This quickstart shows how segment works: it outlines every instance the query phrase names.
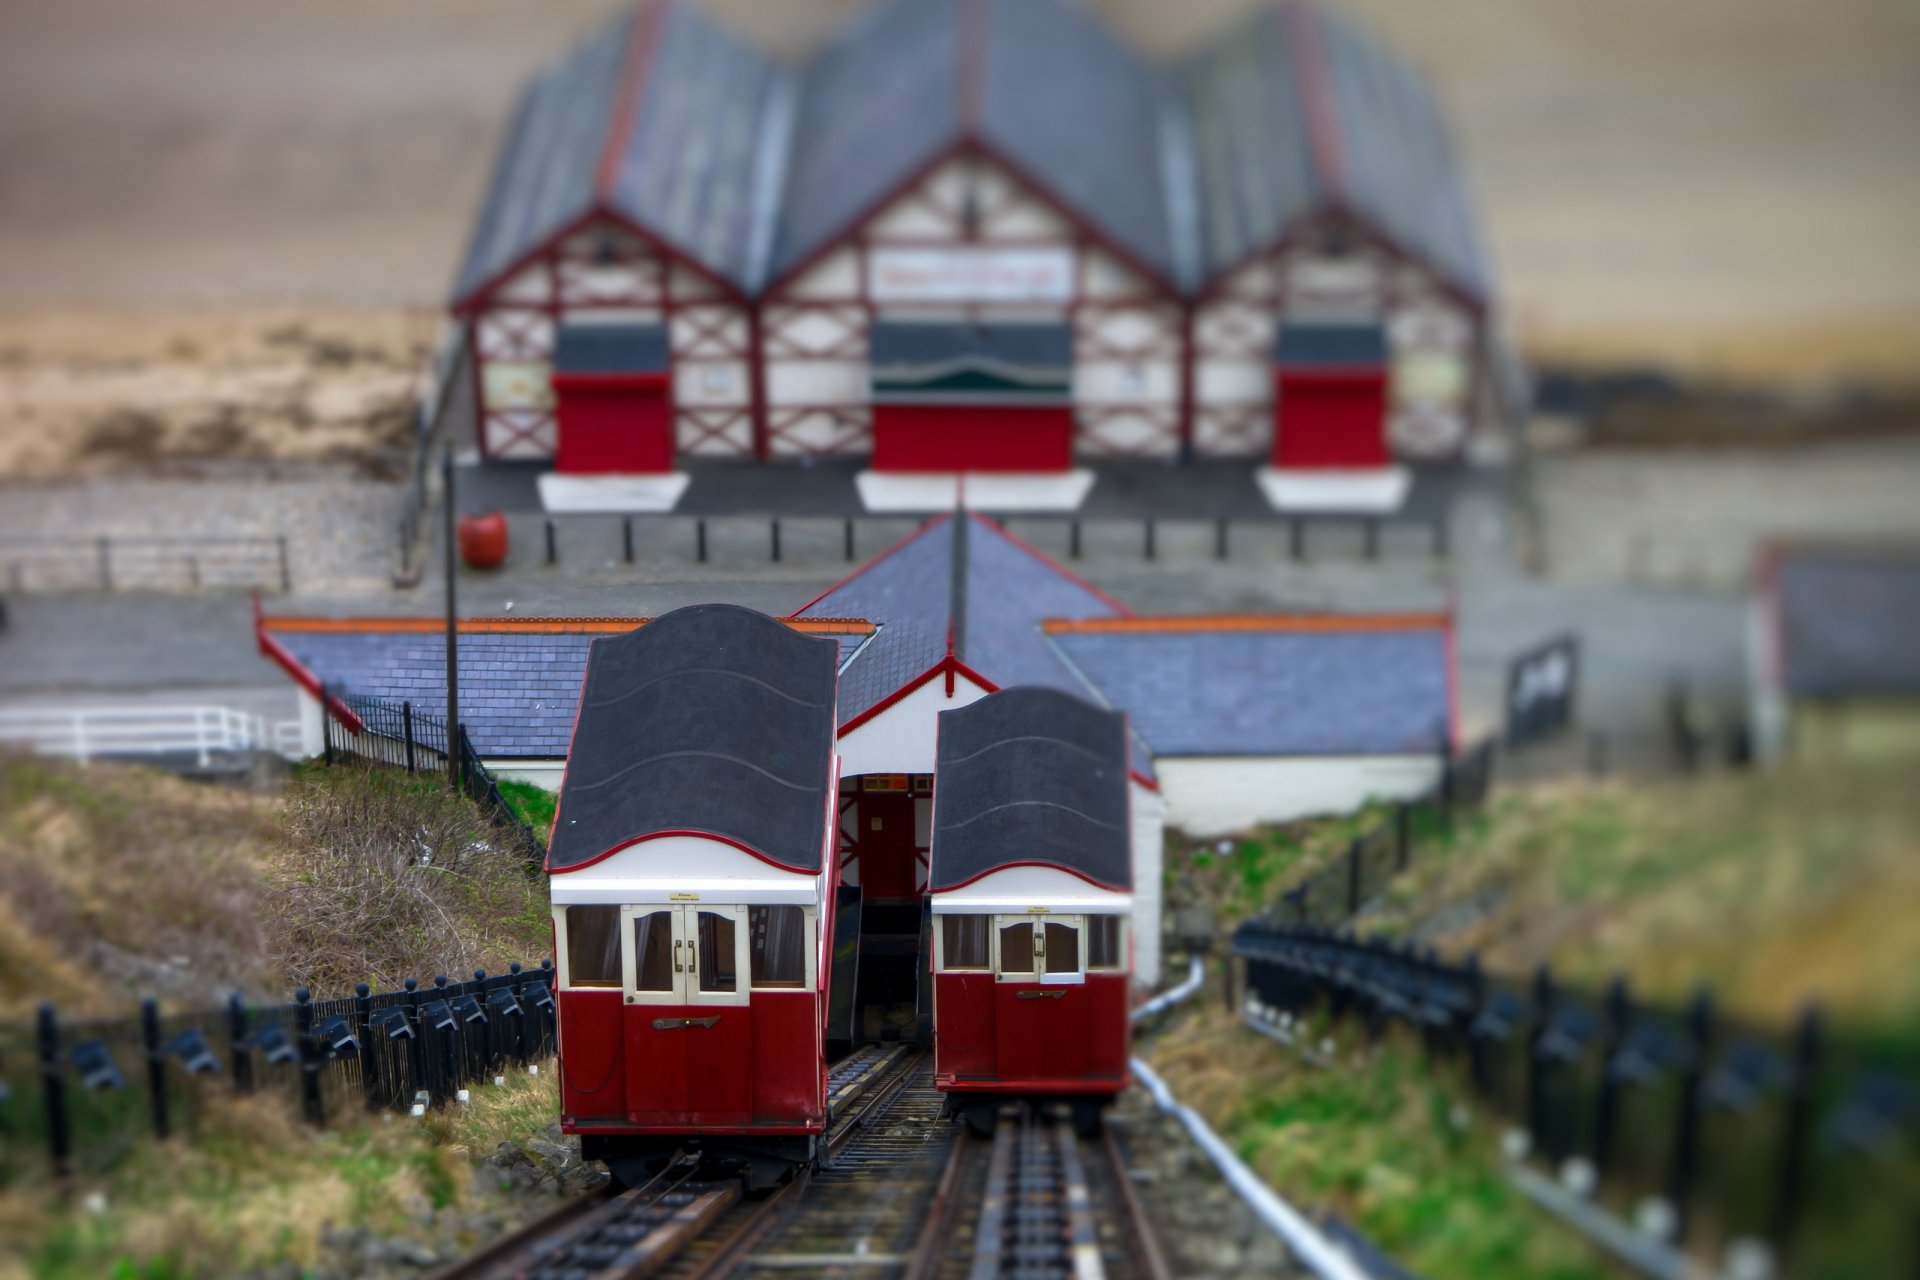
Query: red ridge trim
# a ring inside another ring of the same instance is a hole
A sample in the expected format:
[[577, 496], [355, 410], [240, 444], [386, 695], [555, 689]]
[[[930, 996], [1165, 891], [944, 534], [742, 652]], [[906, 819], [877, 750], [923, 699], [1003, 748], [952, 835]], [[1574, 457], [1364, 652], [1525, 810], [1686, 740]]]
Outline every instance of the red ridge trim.
[[[628, 848], [657, 839], [682, 836], [706, 839], [732, 846], [775, 868], [792, 873], [811, 877], [823, 874], [822, 870], [802, 867], [784, 863], [737, 839], [717, 833], [693, 829], [664, 829], [637, 836], [619, 843], [588, 859], [562, 868], [553, 868], [550, 851], [546, 869], [549, 875], [567, 874], [595, 865]], [[556, 809], [556, 828], [559, 814]]]
[[623, 65], [611, 123], [596, 170], [595, 199], [602, 204], [608, 200], [633, 130], [643, 91], [659, 42], [670, 0], [651, 0], [646, 9], [636, 16], [631, 39]]
[[[611, 635], [628, 633], [654, 620], [650, 617], [588, 617], [566, 618], [518, 617], [510, 618], [469, 618], [456, 621], [459, 634], [578, 634]], [[260, 625], [267, 630], [293, 634], [338, 633], [444, 634], [444, 622], [431, 617], [361, 617], [331, 618], [287, 615], [264, 618]], [[821, 617], [776, 619], [802, 634], [838, 635], [871, 635], [878, 626], [859, 619]]]
[[1298, 0], [1286, 0], [1278, 13], [1282, 34], [1307, 126], [1309, 149], [1321, 188], [1337, 201], [1345, 186], [1344, 149], [1327, 73], [1325, 44], [1314, 15]]
[[1010, 868], [1026, 866], [1043, 867], [1060, 870], [1098, 888], [1117, 893], [1132, 894], [1132, 889], [1097, 880], [1078, 869], [1044, 859], [1029, 858], [1004, 861], [960, 881], [935, 887], [929, 883], [928, 894], [948, 892], [963, 888], [988, 876]]
[[326, 694], [319, 678], [256, 622], [256, 641], [260, 652], [281, 667], [298, 684], [322, 703], [323, 713], [329, 714], [356, 734], [364, 731], [364, 722], [338, 698]]

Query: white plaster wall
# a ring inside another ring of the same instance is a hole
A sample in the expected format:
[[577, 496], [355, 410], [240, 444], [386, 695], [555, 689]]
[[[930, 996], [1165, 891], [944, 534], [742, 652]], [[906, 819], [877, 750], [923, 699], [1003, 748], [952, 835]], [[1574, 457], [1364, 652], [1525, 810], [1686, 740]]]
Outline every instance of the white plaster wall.
[[1158, 986], [1161, 975], [1161, 919], [1163, 907], [1164, 818], [1166, 807], [1162, 794], [1136, 781], [1130, 783], [1131, 833], [1133, 868], [1133, 936], [1135, 981], [1149, 988]]
[[565, 759], [537, 760], [515, 758], [505, 759], [483, 760], [483, 764], [496, 779], [528, 783], [553, 793], [560, 791], [565, 765]]
[[297, 687], [297, 719], [300, 726], [300, 749], [304, 758], [311, 759], [321, 755], [325, 752], [324, 717], [320, 700], [303, 687]]
[[963, 677], [956, 677], [953, 696], [947, 696], [944, 677], [937, 675], [887, 709], [840, 738], [841, 777], [873, 773], [933, 773], [935, 769], [935, 736], [939, 712], [963, 707], [987, 695], [985, 690]]
[[1155, 768], [1166, 805], [1165, 824], [1194, 836], [1222, 835], [1262, 823], [1283, 822], [1312, 816], [1352, 812], [1371, 799], [1411, 799], [1436, 786], [1442, 772], [1439, 756], [1429, 755], [1398, 756], [1292, 757], [1155, 757]]

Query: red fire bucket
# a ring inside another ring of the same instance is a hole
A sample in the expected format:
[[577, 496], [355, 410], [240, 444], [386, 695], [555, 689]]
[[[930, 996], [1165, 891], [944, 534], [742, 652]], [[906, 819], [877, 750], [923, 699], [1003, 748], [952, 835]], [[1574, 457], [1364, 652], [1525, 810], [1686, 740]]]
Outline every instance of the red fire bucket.
[[494, 569], [504, 563], [508, 552], [508, 523], [503, 513], [494, 511], [460, 517], [457, 528], [457, 538], [460, 554], [465, 564], [474, 569]]

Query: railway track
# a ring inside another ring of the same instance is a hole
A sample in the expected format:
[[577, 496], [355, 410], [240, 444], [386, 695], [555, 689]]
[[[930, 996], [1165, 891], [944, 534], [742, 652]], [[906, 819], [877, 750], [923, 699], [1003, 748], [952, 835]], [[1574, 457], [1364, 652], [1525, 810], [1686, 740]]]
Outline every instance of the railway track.
[[823, 1165], [759, 1199], [743, 1196], [738, 1180], [704, 1177], [695, 1158], [677, 1159], [645, 1186], [569, 1204], [441, 1273], [439, 1280], [592, 1280], [647, 1276], [687, 1280], [766, 1274], [794, 1278], [849, 1276], [922, 1280], [1059, 1277], [1080, 1280], [1170, 1280], [1112, 1135], [1079, 1139], [1065, 1116], [1010, 1106], [991, 1141], [971, 1137], [944, 1116], [945, 1097], [934, 1086], [930, 1056], [898, 1047], [863, 1050], [833, 1067], [828, 1077], [831, 1124]]

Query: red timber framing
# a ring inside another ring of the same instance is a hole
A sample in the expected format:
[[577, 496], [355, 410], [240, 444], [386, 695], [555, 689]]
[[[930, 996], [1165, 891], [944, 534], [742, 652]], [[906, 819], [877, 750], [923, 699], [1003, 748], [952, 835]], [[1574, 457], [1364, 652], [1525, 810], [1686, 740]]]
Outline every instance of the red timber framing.
[[[875, 250], [924, 248], [1065, 249], [1072, 255], [1074, 278], [1069, 301], [1061, 304], [950, 303], [900, 312], [936, 311], [946, 319], [1065, 319], [1074, 330], [1076, 370], [1091, 363], [1138, 371], [1141, 384], [1151, 382], [1151, 367], [1165, 368], [1166, 395], [1076, 401], [1077, 453], [1169, 456], [1180, 451], [1185, 308], [1171, 284], [1084, 219], [1039, 181], [978, 138], [967, 137], [942, 150], [855, 218], [852, 225], [786, 270], [766, 291], [761, 309], [763, 375], [776, 384], [782, 372], [806, 382], [809, 367], [824, 381], [838, 377], [848, 394], [819, 398], [766, 393], [766, 446], [769, 454], [864, 454], [871, 450], [871, 407], [862, 371], [856, 395], [850, 379], [867, 363], [867, 329], [883, 309], [871, 294], [870, 259]], [[1132, 288], [1094, 296], [1088, 279], [1090, 262], [1103, 256], [1136, 282]], [[934, 186], [957, 165], [975, 194], [961, 211], [940, 202]], [[1058, 233], [995, 231], [996, 223], [1021, 217], [1038, 208], [1063, 229]], [[828, 287], [813, 278], [837, 255], [846, 255]], [[929, 230], [888, 231], [879, 224], [912, 220]]]
[[756, 359], [750, 301], [736, 285], [612, 208], [610, 202], [667, 18], [668, 0], [650, 0], [634, 25], [609, 126], [596, 167], [593, 206], [454, 304], [455, 315], [472, 320], [469, 336], [480, 449], [488, 459], [547, 459], [557, 451], [557, 426], [548, 378], [556, 331], [563, 322], [624, 314], [663, 323], [669, 334], [676, 452], [751, 456], [756, 428]]

